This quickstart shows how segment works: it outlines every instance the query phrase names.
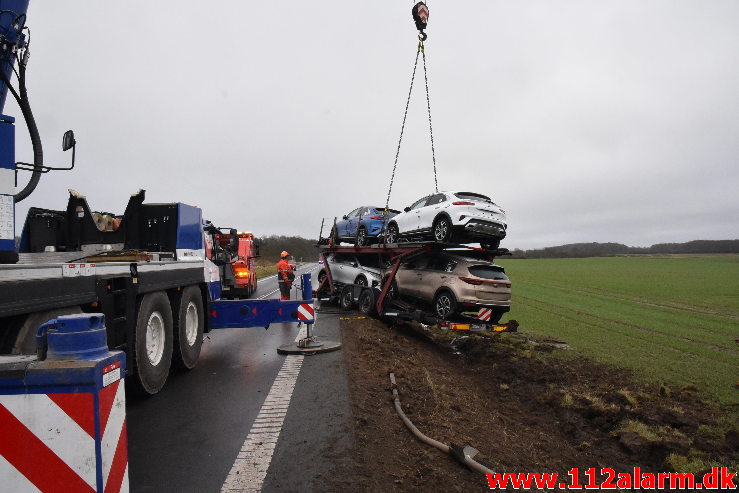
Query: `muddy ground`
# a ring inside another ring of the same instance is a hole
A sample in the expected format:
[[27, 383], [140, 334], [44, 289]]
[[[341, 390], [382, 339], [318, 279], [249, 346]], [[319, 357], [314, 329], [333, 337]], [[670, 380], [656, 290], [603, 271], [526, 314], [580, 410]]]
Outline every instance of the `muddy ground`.
[[403, 409], [418, 428], [427, 435], [447, 444], [470, 445], [481, 451], [475, 459], [498, 472], [567, 472], [570, 468], [610, 467], [619, 472], [631, 472], [635, 465], [652, 472], [680, 470], [706, 471], [711, 465], [737, 465], [738, 430], [716, 425], [719, 411], [701, 402], [695, 389], [669, 389], [663, 386], [635, 384], [628, 372], [605, 367], [582, 358], [558, 356], [563, 350], [528, 340], [524, 333], [474, 335], [452, 342], [460, 333], [424, 330], [421, 325], [386, 322], [362, 318], [350, 312], [342, 322], [343, 351], [350, 377], [355, 449], [349, 466], [337, 467], [330, 476], [326, 492], [359, 491], [488, 491], [486, 478], [465, 468], [448, 456], [414, 438], [393, 409], [388, 374], [394, 371]]

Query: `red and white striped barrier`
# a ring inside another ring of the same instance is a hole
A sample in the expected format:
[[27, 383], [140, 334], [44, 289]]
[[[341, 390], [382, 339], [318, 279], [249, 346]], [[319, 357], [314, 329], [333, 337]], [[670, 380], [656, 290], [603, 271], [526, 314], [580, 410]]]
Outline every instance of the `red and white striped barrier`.
[[[3, 491], [16, 492], [128, 492], [128, 475], [125, 404], [123, 379], [118, 379], [99, 391], [97, 410], [93, 393], [64, 393], [0, 395], [0, 475]], [[100, 443], [100, 456], [96, 452], [96, 444]], [[98, 415], [99, 429], [95, 426]]]
[[314, 321], [315, 315], [314, 308], [312, 304], [301, 304], [298, 308], [298, 321]]
[[477, 319], [486, 322], [491, 320], [492, 314], [492, 309], [488, 308], [480, 308], [478, 312]]

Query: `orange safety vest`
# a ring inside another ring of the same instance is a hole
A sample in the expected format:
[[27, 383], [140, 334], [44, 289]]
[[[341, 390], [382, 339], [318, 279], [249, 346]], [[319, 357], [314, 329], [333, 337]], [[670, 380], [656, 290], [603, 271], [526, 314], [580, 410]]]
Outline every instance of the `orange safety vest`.
[[292, 267], [286, 259], [281, 259], [277, 264], [278, 282], [288, 282], [286, 283], [293, 282], [289, 279], [288, 274], [290, 272], [292, 272]]

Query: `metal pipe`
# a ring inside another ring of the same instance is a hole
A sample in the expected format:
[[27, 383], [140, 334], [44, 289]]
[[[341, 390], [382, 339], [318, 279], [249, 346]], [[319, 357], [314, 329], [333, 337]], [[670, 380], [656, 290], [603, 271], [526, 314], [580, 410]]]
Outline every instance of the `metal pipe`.
[[463, 447], [450, 446], [429, 437], [422, 433], [410, 420], [403, 412], [398, 393], [394, 373], [390, 371], [389, 375], [394, 405], [397, 413], [408, 429], [419, 439], [425, 443], [434, 447], [450, 455], [470, 469], [485, 474], [494, 474], [492, 470], [475, 461], [472, 457], [477, 453], [477, 450], [469, 446]]

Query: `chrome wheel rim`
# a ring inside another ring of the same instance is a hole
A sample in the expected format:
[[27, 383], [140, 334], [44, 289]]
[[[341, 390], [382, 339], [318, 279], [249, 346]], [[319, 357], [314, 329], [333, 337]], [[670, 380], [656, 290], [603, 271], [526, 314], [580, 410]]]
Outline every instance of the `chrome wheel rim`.
[[435, 235], [435, 239], [438, 241], [442, 241], [447, 237], [449, 226], [445, 220], [441, 220], [437, 222], [437, 223], [434, 229]]
[[189, 302], [186, 310], [185, 321], [185, 333], [186, 339], [188, 346], [193, 346], [196, 341], [198, 330], [198, 314], [196, 306], [193, 301]]
[[451, 301], [449, 297], [445, 295], [441, 295], [437, 300], [436, 305], [436, 311], [438, 315], [442, 317], [446, 317], [450, 313], [451, 309]]
[[158, 365], [162, 358], [165, 344], [165, 336], [164, 321], [162, 315], [157, 311], [153, 311], [149, 317], [147, 323], [145, 340], [146, 346], [147, 357], [152, 366]]

